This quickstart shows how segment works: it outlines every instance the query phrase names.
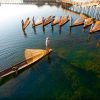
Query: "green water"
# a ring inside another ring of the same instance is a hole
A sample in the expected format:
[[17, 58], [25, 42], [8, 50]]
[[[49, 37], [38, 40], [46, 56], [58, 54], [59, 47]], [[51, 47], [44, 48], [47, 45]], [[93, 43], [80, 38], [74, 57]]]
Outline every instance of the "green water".
[[[43, 26], [40, 26], [36, 27], [36, 33], [32, 28], [32, 20], [26, 31], [26, 36], [23, 32], [21, 28], [21, 20], [23, 19], [25, 20], [29, 16], [31, 20], [34, 14], [36, 20], [38, 16], [46, 16], [44, 17], [51, 15], [59, 16], [64, 15], [69, 15], [73, 17], [73, 22], [77, 17], [78, 19], [79, 15], [68, 12], [62, 9], [61, 7], [45, 5], [39, 7], [35, 5], [2, 5], [0, 8], [1, 15], [0, 22], [0, 69], [1, 71], [19, 62], [20, 61], [24, 60], [24, 52], [25, 48], [45, 48], [45, 41], [46, 37], [49, 37], [51, 41], [51, 47], [53, 51], [50, 55], [46, 57], [37, 63], [30, 66], [30, 68], [20, 73], [17, 77], [13, 77], [8, 80], [8, 79], [2, 80], [6, 82], [2, 82], [0, 79], [1, 86], [0, 87], [0, 99], [3, 100], [16, 100], [14, 99], [21, 100], [19, 99], [26, 100], [53, 100], [51, 99], [58, 100], [99, 100], [100, 88], [100, 47], [96, 46], [98, 41], [100, 38], [100, 32], [98, 32], [92, 35], [92, 36], [89, 41], [89, 31], [90, 27], [86, 28], [86, 32], [82, 32], [83, 25], [72, 29], [71, 33], [70, 34], [69, 27], [70, 23], [69, 22], [63, 26], [61, 32], [59, 32], [58, 25], [54, 26], [54, 31], [51, 30], [51, 26], [49, 23], [49, 25], [45, 27], [45, 32], [43, 32], [42, 27]], [[9, 15], [8, 13], [9, 10]]]

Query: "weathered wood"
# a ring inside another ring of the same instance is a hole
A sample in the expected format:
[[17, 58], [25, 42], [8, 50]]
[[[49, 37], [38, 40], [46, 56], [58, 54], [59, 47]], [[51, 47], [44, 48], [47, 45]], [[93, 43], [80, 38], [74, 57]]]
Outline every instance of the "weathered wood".
[[90, 32], [90, 33], [94, 33], [95, 32], [100, 31], [100, 20], [98, 20], [98, 22], [97, 20], [94, 26], [95, 27], [91, 27]]
[[28, 17], [24, 23], [22, 23], [22, 29], [25, 30], [26, 28], [30, 23], [30, 19]]
[[47, 25], [53, 21], [54, 20], [54, 16], [50, 16], [46, 18], [45, 19], [42, 24], [43, 24], [43, 27]]
[[92, 18], [88, 18], [86, 19], [85, 19], [83, 28], [84, 27], [85, 28], [89, 26], [93, 23], [94, 19]]
[[42, 17], [38, 18], [37, 20], [32, 23], [33, 28], [34, 27], [42, 24]]
[[25, 68], [34, 63], [38, 61], [47, 55], [51, 52], [52, 52], [52, 49], [43, 50], [41, 49], [26, 49], [25, 52], [25, 59], [27, 59], [9, 68], [4, 70], [5, 71], [0, 72], [0, 78], [2, 78], [17, 72]]
[[62, 16], [59, 23], [60, 28], [62, 26], [69, 21], [69, 17], [67, 16]]
[[59, 23], [60, 21], [60, 20], [57, 16], [52, 23], [52, 27], [53, 26]]

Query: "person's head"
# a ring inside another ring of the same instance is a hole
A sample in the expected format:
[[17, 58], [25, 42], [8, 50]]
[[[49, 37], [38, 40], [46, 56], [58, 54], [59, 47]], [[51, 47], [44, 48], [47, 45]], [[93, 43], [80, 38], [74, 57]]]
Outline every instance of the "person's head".
[[49, 40], [49, 37], [47, 37], [46, 40]]
[[21, 22], [22, 22], [22, 25], [24, 23], [23, 18]]

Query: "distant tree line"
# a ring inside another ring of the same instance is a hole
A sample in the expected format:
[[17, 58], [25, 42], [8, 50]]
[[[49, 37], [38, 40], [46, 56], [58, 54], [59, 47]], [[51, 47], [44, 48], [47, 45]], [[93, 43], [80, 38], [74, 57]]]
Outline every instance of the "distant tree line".
[[56, 0], [23, 0], [23, 2], [47, 2], [51, 1], [52, 2], [56, 2]]

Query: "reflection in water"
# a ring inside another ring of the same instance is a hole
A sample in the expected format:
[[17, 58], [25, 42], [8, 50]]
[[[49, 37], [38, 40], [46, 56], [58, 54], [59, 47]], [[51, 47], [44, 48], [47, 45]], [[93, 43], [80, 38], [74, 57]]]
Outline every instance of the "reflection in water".
[[73, 28], [69, 27], [70, 32], [71, 34], [72, 29]]
[[89, 34], [88, 37], [88, 41], [91, 41], [92, 39], [92, 34]]
[[61, 35], [61, 30], [59, 30], [59, 35]]
[[54, 28], [55, 27], [51, 25], [51, 30], [53, 34]]
[[43, 31], [45, 34], [45, 26], [43, 26]]
[[23, 30], [24, 36], [27, 37], [27, 34], [25, 30]]
[[48, 55], [48, 63], [51, 64], [52, 60], [51, 61], [51, 57], [52, 56]]
[[97, 47], [100, 47], [100, 40], [98, 40], [97, 45]]
[[59, 26], [59, 30], [61, 31], [62, 27], [63, 26]]
[[36, 27], [32, 27], [34, 31], [34, 34], [38, 34], [36, 32]]

